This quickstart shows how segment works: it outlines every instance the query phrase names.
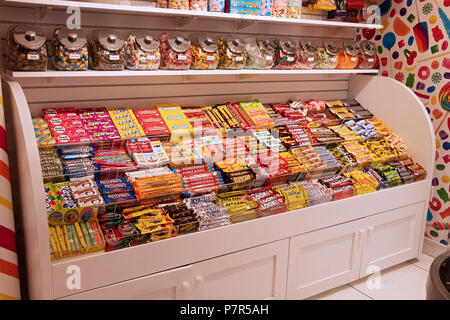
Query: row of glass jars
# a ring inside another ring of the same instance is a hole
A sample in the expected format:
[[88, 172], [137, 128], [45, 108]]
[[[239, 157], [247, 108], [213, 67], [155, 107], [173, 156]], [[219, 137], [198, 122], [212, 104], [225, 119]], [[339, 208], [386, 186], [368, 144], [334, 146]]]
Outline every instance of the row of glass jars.
[[[195, 69], [199, 70], [214, 69], [335, 69], [373, 69], [377, 62], [375, 46], [372, 42], [364, 41], [357, 43], [351, 41], [345, 42], [339, 46], [334, 40], [308, 40], [276, 39], [260, 37], [241, 38], [231, 35], [213, 36], [203, 33], [193, 34], [189, 38], [180, 33], [163, 33], [159, 38], [148, 32], [140, 31], [130, 33], [126, 39], [113, 31], [105, 30], [94, 31], [92, 40], [88, 41], [86, 35], [79, 31], [62, 28], [54, 31], [52, 42], [54, 67], [59, 70], [87, 70], [89, 63], [93, 70], [153, 70], [159, 69], [174, 70]], [[8, 53], [9, 65], [12, 70], [31, 71], [46, 70], [48, 57], [45, 36], [40, 28], [33, 26], [20, 25], [10, 28], [8, 35]]]

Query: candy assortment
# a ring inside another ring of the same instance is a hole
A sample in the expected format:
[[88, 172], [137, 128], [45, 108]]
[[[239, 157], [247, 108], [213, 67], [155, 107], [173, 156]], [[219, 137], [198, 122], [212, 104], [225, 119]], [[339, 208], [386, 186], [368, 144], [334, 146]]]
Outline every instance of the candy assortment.
[[163, 33], [160, 38], [161, 63], [160, 65], [161, 69], [178, 70], [187, 70], [190, 68], [192, 61], [192, 56], [190, 48], [191, 44], [190, 40], [183, 35], [178, 33], [173, 34]]
[[338, 62], [336, 66], [336, 69], [354, 69], [358, 65], [360, 49], [358, 45], [354, 42], [353, 41], [349, 41], [344, 43], [343, 48], [339, 49], [337, 56], [337, 60]]
[[82, 33], [78, 33], [74, 30], [69, 30], [65, 28], [60, 29], [55, 29], [53, 39], [54, 53], [53, 60], [55, 68], [59, 70], [72, 71], [84, 71], [88, 69], [88, 56], [87, 37]]
[[202, 35], [191, 36], [192, 40], [191, 53], [192, 51], [192, 62], [191, 69], [201, 70], [212, 69], [216, 69], [219, 63], [219, 59], [218, 42], [215, 38], [207, 35], [201, 34]]
[[275, 53], [275, 49], [272, 45], [271, 41], [267, 39], [262, 39], [250, 38], [246, 40], [246, 45], [245, 49], [247, 54], [246, 69], [271, 69], [272, 67]]
[[128, 37], [126, 41], [125, 51], [126, 59], [126, 68], [132, 70], [155, 70], [159, 69], [161, 57], [159, 48], [160, 44], [158, 39], [154, 39], [154, 38], [151, 34], [143, 32], [132, 32]]
[[[427, 173], [421, 166], [410, 159], [404, 142], [381, 121], [360, 105], [340, 101], [308, 100], [292, 100], [287, 103], [264, 105], [257, 99], [213, 105], [182, 108], [175, 104], [159, 105], [152, 109], [134, 110], [128, 107], [43, 109], [43, 117], [32, 119], [35, 127], [44, 182], [52, 259], [103, 249], [108, 251], [170, 238], [187, 233], [213, 229], [231, 224], [342, 199], [424, 179]], [[195, 130], [197, 124], [201, 124], [201, 130]], [[76, 246], [76, 241], [85, 245]], [[80, 143], [79, 138], [88, 139]]]
[[247, 55], [245, 49], [245, 43], [244, 39], [221, 36], [219, 39], [219, 55], [220, 53], [219, 68], [222, 69], [232, 69], [234, 70], [239, 69], [243, 69], [246, 64]]
[[96, 30], [93, 34], [94, 39], [90, 41], [90, 49], [89, 56], [91, 68], [95, 70], [116, 71], [124, 70], [125, 64], [125, 41], [121, 36], [112, 31], [106, 30]]

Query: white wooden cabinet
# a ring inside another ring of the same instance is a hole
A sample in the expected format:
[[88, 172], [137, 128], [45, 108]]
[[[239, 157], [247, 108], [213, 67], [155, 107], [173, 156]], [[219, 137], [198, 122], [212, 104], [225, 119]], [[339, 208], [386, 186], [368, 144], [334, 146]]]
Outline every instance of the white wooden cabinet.
[[289, 239], [282, 240], [212, 259], [197, 263], [193, 265], [195, 299], [281, 299], [285, 298], [288, 255]]
[[302, 299], [338, 286], [350, 282], [359, 278], [360, 270], [361, 252], [360, 229], [363, 225], [362, 220], [343, 224], [290, 238], [290, 244], [287, 293], [287, 299]]
[[421, 225], [423, 221], [424, 203], [419, 203], [404, 207], [366, 219], [367, 229], [363, 230], [362, 238], [363, 244], [361, 268], [360, 276], [364, 277], [368, 275], [367, 270], [369, 266], [375, 266], [381, 269], [384, 269], [415, 257], [418, 251], [420, 239], [416, 234], [420, 234]]
[[186, 266], [167, 271], [108, 286], [68, 296], [61, 299], [78, 300], [124, 300], [128, 299], [133, 300], [175, 300], [192, 299], [192, 266]]

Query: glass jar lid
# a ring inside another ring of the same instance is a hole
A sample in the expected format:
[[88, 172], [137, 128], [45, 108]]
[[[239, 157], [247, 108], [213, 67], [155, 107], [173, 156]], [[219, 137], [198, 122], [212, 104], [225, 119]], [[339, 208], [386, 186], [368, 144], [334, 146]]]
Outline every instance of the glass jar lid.
[[198, 42], [201, 47], [205, 52], [212, 53], [217, 51], [218, 49], [218, 43], [217, 38], [214, 37], [209, 35], [203, 34], [198, 36]]
[[136, 41], [139, 47], [144, 51], [148, 52], [152, 52], [156, 50], [158, 50], [160, 44], [159, 40], [154, 38], [154, 36], [147, 32], [143, 31], [140, 31], [135, 33]]
[[371, 57], [375, 55], [376, 53], [376, 48], [374, 43], [370, 41], [366, 40], [362, 40], [360, 44], [362, 52], [366, 55]]
[[117, 51], [123, 48], [125, 40], [117, 34], [112, 31], [105, 30], [101, 30], [99, 31], [98, 32], [98, 40], [101, 46], [105, 49], [109, 51]]
[[356, 42], [352, 41], [345, 41], [344, 44], [344, 48], [347, 54], [354, 56], [358, 55], [359, 51], [359, 48]]
[[323, 43], [325, 49], [328, 54], [333, 55], [337, 55], [338, 49], [338, 47], [335, 41], [331, 40], [324, 40]]
[[181, 53], [188, 51], [190, 49], [191, 43], [189, 39], [185, 38], [185, 36], [181, 34], [178, 33], [168, 34], [168, 41], [170, 48], [176, 52]]
[[45, 43], [46, 39], [42, 29], [36, 26], [28, 25], [18, 25], [13, 30], [14, 34], [13, 36], [15, 42], [24, 47], [32, 50], [36, 50], [42, 47]]
[[294, 41], [293, 41], [289, 39], [281, 39], [280, 42], [280, 47], [283, 52], [287, 54], [295, 54], [297, 47]]
[[238, 54], [240, 54], [244, 52], [245, 47], [245, 43], [242, 39], [238, 38], [235, 38], [231, 40], [227, 40], [227, 44], [231, 52]]
[[317, 49], [312, 43], [310, 40], [300, 40], [299, 43], [300, 47], [302, 50], [303, 51], [312, 54], [316, 52], [317, 50]]
[[262, 48], [268, 52], [273, 52], [276, 50], [269, 39], [259, 39], [258, 38], [257, 43], [260, 48]]
[[61, 28], [58, 33], [57, 37], [60, 43], [66, 48], [73, 51], [75, 50], [79, 50], [81, 49], [86, 45], [87, 39], [86, 35], [80, 31], [74, 30], [69, 30], [66, 28]]

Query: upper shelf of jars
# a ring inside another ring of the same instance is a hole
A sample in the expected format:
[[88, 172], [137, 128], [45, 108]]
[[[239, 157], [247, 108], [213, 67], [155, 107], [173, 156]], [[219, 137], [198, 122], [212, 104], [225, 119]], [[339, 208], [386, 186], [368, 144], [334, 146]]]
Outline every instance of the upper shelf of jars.
[[201, 11], [181, 10], [165, 8], [158, 8], [150, 6], [142, 6], [119, 4], [59, 0], [4, 0], [4, 4], [12, 4], [24, 6], [30, 6], [40, 8], [57, 8], [78, 7], [85, 12], [114, 12], [122, 14], [138, 15], [159, 16], [170, 17], [175, 18], [224, 20], [240, 22], [254, 23], [258, 22], [280, 24], [305, 25], [321, 27], [339, 27], [362, 28], [380, 29], [384, 26], [380, 24], [371, 24], [347, 22], [301, 18], [287, 18], [267, 16], [217, 12]]

